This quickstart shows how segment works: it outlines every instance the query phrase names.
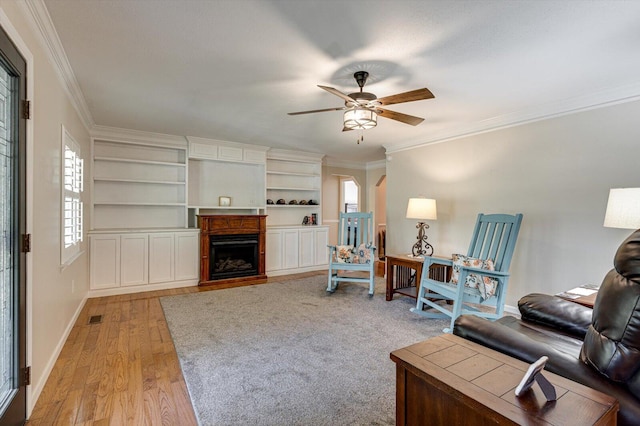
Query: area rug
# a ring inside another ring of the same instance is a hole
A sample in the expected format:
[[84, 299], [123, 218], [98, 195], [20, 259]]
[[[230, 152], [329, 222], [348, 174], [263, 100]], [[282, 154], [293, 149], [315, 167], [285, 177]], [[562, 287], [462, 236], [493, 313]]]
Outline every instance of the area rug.
[[335, 294], [326, 294], [326, 276], [320, 276], [245, 287], [160, 298], [200, 425], [395, 425], [395, 365], [388, 356], [392, 351], [440, 334], [449, 321], [427, 319], [408, 312], [416, 301], [398, 294], [393, 301], [385, 301], [384, 280], [376, 278], [376, 295], [369, 299], [367, 285], [355, 283], [341, 283]]

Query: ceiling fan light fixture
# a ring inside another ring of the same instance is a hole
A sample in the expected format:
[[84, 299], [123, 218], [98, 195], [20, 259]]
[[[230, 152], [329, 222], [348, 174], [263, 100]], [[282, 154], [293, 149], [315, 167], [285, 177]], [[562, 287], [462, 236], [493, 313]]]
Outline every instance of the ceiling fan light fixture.
[[362, 107], [354, 107], [344, 111], [344, 127], [353, 130], [364, 130], [376, 127], [378, 114], [374, 110]]

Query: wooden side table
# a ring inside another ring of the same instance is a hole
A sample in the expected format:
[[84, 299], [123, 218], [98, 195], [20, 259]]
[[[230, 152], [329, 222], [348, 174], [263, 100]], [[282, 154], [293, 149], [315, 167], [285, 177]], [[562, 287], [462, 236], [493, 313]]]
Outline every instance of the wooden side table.
[[397, 377], [396, 392], [396, 425], [455, 425], [462, 424], [485, 425], [587, 425], [616, 425], [619, 406], [617, 399], [547, 371], [542, 374], [556, 387], [557, 398], [556, 402], [547, 402], [539, 386], [535, 384], [522, 396], [516, 397], [514, 391], [530, 364], [453, 335], [445, 334], [392, 352], [390, 357], [396, 364]]
[[[423, 258], [419, 257], [414, 257], [406, 254], [392, 255], [385, 255], [386, 269], [386, 301], [392, 300], [395, 292], [415, 299], [417, 294], [417, 289], [421, 279], [423, 264]], [[443, 265], [431, 265], [429, 272], [431, 278], [443, 281], [448, 281], [450, 277], [450, 271], [448, 267]]]
[[[588, 285], [590, 284], [581, 286], [576, 289], [568, 290], [564, 292], [556, 294], [556, 296], [585, 306], [590, 308], [594, 307], [596, 297], [599, 289], [599, 285]], [[593, 292], [592, 294], [586, 295], [580, 295], [571, 291], [578, 289], [585, 289]]]

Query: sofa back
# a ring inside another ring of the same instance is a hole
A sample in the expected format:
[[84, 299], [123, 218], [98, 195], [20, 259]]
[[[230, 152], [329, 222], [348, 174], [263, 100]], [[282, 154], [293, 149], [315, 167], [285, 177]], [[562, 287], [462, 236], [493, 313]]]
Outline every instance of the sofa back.
[[618, 249], [614, 258], [614, 268], [606, 275], [598, 293], [593, 310], [592, 322], [587, 331], [581, 353], [581, 359], [591, 365], [602, 374], [612, 380], [625, 383], [633, 394], [640, 395], [640, 229], [626, 239]]

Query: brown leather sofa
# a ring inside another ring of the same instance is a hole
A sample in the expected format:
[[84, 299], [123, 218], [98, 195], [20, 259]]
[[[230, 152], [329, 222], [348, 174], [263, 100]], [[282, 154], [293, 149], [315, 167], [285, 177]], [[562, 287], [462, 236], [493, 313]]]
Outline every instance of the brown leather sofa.
[[518, 303], [522, 318], [504, 317], [494, 322], [470, 315], [460, 316], [456, 322], [452, 333], [530, 363], [545, 355], [549, 357], [545, 369], [615, 397], [620, 405], [618, 425], [640, 425], [640, 229], [623, 242], [614, 257], [614, 268], [606, 275], [598, 293], [593, 310], [569, 301], [545, 294], [531, 294], [524, 297]]

